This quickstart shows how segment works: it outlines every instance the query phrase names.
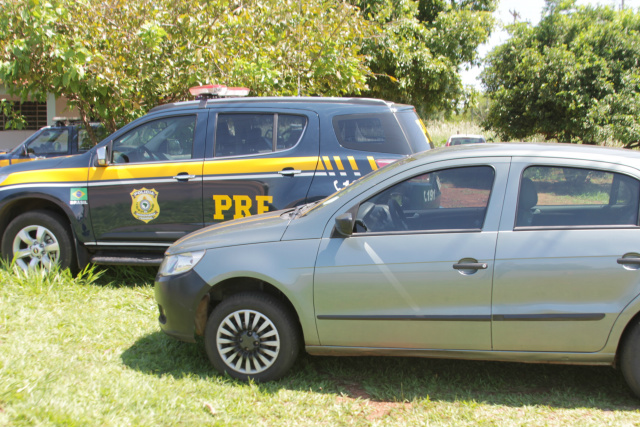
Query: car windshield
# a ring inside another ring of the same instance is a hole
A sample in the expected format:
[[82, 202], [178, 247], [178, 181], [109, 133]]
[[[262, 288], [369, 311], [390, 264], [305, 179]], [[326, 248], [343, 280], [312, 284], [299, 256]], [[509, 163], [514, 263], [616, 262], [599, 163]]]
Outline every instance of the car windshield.
[[338, 200], [339, 199], [349, 195], [354, 191], [358, 191], [362, 185], [364, 185], [381, 174], [386, 173], [417, 159], [413, 156], [409, 156], [397, 161], [393, 162], [386, 166], [364, 176], [355, 181], [349, 185], [340, 189], [336, 192], [319, 201], [315, 204], [311, 205], [307, 209], [302, 211], [299, 216], [305, 216], [320, 210]]

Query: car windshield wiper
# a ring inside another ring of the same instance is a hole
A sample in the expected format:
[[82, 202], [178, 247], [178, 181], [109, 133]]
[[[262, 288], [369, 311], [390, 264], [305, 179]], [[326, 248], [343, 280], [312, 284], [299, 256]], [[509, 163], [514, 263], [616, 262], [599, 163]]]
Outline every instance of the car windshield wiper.
[[318, 201], [314, 201], [316, 202], [307, 203], [307, 204], [300, 205], [294, 208], [292, 212], [291, 210], [289, 214], [290, 219], [294, 219], [310, 208], [318, 203]]

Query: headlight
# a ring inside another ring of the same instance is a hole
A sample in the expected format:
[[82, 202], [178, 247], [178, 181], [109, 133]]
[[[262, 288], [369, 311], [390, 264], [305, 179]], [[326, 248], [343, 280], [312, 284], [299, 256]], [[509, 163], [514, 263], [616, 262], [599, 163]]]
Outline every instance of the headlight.
[[202, 251], [188, 252], [180, 254], [165, 256], [165, 257], [159, 269], [159, 275], [166, 276], [180, 274], [190, 270], [201, 260], [205, 253], [203, 249]]

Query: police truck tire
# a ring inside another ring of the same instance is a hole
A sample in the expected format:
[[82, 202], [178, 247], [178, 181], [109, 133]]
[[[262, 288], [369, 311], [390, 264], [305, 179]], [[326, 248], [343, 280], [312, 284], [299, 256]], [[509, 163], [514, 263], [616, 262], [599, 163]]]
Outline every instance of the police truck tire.
[[38, 210], [21, 214], [12, 220], [7, 227], [2, 239], [1, 248], [4, 258], [10, 261], [15, 257], [15, 263], [25, 270], [36, 267], [48, 268], [53, 264], [57, 264], [62, 269], [69, 268], [73, 271], [76, 267], [73, 242], [67, 222], [59, 215], [50, 211]]
[[289, 370], [295, 361], [299, 350], [300, 335], [298, 325], [290, 311], [285, 305], [272, 295], [259, 292], [243, 292], [229, 297], [216, 306], [208, 319], [204, 337], [206, 351], [213, 366], [221, 373], [226, 373], [234, 378], [246, 381], [250, 379], [257, 382], [265, 382], [279, 379]]

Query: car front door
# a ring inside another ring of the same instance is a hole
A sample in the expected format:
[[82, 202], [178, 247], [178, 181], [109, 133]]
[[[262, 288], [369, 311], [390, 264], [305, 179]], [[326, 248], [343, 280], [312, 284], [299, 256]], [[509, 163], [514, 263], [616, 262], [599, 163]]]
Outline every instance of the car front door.
[[97, 247], [113, 246], [134, 248], [147, 247], [165, 247], [180, 237], [203, 226], [202, 197], [202, 171], [205, 139], [208, 116], [206, 110], [195, 110], [164, 116], [154, 115], [114, 136], [108, 166], [90, 166], [88, 182], [88, 203]]
[[493, 300], [493, 349], [501, 351], [573, 352], [594, 352], [603, 348], [618, 314], [640, 291], [640, 228], [638, 224], [638, 200], [640, 185], [635, 172], [620, 166], [597, 162], [578, 162], [538, 159], [513, 159], [496, 252]]
[[398, 183], [383, 189], [359, 204], [354, 235], [347, 238], [333, 237], [323, 238], [319, 252], [314, 279], [314, 298], [319, 336], [322, 346], [346, 346], [388, 348], [486, 350], [491, 347], [491, 291], [497, 230], [509, 164], [508, 159], [487, 159], [481, 163], [474, 162], [438, 165], [430, 170], [417, 172]]

